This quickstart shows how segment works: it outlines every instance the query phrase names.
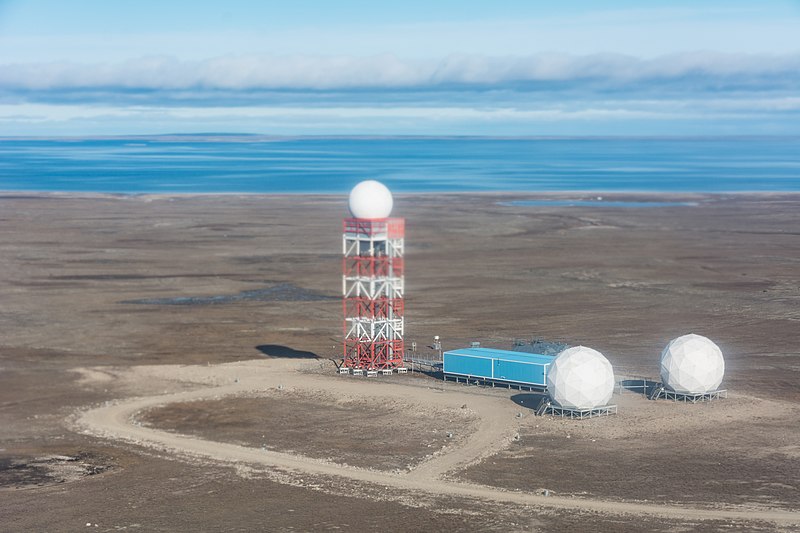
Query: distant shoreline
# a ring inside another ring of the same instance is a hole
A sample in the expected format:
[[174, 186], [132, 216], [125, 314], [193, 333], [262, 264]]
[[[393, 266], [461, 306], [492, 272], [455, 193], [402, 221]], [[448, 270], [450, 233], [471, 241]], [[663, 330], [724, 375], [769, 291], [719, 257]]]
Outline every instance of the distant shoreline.
[[[395, 198], [440, 197], [475, 197], [520, 200], [548, 199], [595, 200], [597, 196], [601, 196], [603, 200], [597, 200], [598, 206], [605, 200], [635, 201], [647, 198], [685, 200], [758, 198], [762, 199], [788, 197], [794, 200], [800, 197], [800, 191], [734, 191], [730, 192], [630, 191], [617, 191], [587, 190], [581, 191], [565, 190], [540, 192], [536, 191], [451, 191], [445, 192], [431, 191], [394, 193]], [[0, 199], [30, 198], [75, 199], [158, 199], [181, 198], [231, 198], [235, 197], [252, 198], [260, 197], [271, 198], [285, 197], [290, 198], [302, 197], [328, 199], [347, 197], [347, 193], [282, 192], [278, 193], [245, 192], [141, 193], [49, 191], [0, 190]]]

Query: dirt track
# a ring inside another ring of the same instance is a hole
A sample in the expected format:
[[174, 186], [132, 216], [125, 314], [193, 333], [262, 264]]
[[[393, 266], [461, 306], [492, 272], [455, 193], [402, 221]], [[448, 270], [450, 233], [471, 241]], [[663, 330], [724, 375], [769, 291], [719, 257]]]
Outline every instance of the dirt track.
[[449, 405], [466, 404], [479, 416], [479, 429], [464, 444], [433, 458], [407, 474], [395, 474], [346, 466], [300, 456], [199, 439], [141, 426], [134, 418], [141, 410], [174, 402], [222, 397], [280, 386], [291, 388], [323, 388], [332, 392], [360, 393], [366, 396], [379, 390], [383, 397], [409, 396], [409, 386], [395, 383], [355, 383], [353, 379], [324, 377], [297, 372], [308, 363], [272, 360], [203, 367], [167, 366], [139, 370], [156, 373], [163, 377], [195, 383], [212, 380], [230, 383], [191, 391], [132, 399], [84, 411], [75, 422], [85, 432], [108, 439], [122, 440], [187, 456], [198, 456], [225, 463], [248, 463], [318, 475], [343, 477], [355, 481], [373, 483], [403, 490], [564, 509], [576, 509], [628, 515], [645, 515], [686, 519], [762, 520], [785, 526], [800, 524], [800, 515], [792, 512], [764, 509], [703, 509], [662, 505], [555, 497], [499, 490], [479, 485], [446, 480], [441, 477], [453, 469], [467, 466], [505, 447], [516, 426], [513, 404], [500, 399], [454, 390], [443, 391], [417, 386], [413, 391], [414, 400], [422, 404], [436, 402]]

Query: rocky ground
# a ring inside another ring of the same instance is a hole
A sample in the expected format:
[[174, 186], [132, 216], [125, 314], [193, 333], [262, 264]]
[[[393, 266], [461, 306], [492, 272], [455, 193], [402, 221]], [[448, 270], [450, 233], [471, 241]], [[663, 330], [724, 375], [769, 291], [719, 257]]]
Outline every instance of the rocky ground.
[[[663, 518], [559, 510], [441, 495], [382, 497], [384, 491], [364, 483], [324, 480], [288, 483], [207, 461], [174, 460], [169, 454], [77, 432], [70, 421], [77, 410], [119, 399], [201, 389], [209, 384], [129, 371], [140, 365], [211, 365], [267, 358], [298, 360], [339, 357], [340, 224], [343, 198], [302, 196], [83, 197], [5, 194], [0, 201], [0, 525], [9, 530], [74, 530], [97, 524], [98, 530], [292, 529], [499, 530], [721, 530], [744, 525], [736, 521]], [[658, 352], [674, 337], [692, 331], [713, 338], [726, 353], [728, 400], [698, 406], [648, 401], [629, 392], [615, 398], [621, 409], [617, 417], [579, 422], [538, 419], [513, 402], [516, 391], [487, 391], [491, 398], [504, 398], [524, 415], [517, 439], [500, 452], [453, 474], [459, 479], [515, 491], [547, 489], [560, 496], [684, 505], [688, 508], [798, 510], [800, 469], [798, 445], [800, 282], [800, 196], [680, 196], [699, 205], [635, 209], [506, 206], [507, 195], [446, 195], [397, 198], [396, 214], [407, 218], [407, 338], [423, 347], [437, 334], [449, 349], [478, 339], [486, 346], [510, 348], [516, 338], [540, 337], [598, 348], [610, 359], [619, 375], [657, 377]], [[285, 451], [302, 435], [310, 435], [302, 450], [312, 456], [338, 455], [344, 464], [369, 453], [366, 440], [398, 441], [394, 456], [376, 448], [374, 464], [386, 470], [399, 467], [398, 456], [422, 457], [434, 430], [444, 430], [439, 417], [390, 409], [385, 427], [373, 422], [381, 397], [366, 405], [298, 396], [283, 404], [270, 395], [162, 406], [146, 421], [172, 430], [253, 445], [270, 430]], [[336, 416], [354, 425], [350, 450], [346, 432], [323, 423]], [[750, 521], [747, 528], [769, 530], [788, 526]], [[301, 420], [286, 417], [296, 409], [305, 414]]]

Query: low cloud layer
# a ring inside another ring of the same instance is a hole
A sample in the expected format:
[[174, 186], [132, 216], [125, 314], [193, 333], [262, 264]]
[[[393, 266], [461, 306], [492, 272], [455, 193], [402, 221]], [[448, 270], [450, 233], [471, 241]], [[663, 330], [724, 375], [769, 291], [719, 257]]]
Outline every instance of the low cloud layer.
[[586, 55], [542, 54], [523, 57], [449, 56], [438, 61], [402, 60], [389, 54], [364, 57], [282, 56], [229, 56], [196, 61], [183, 61], [167, 57], [149, 57], [114, 63], [83, 64], [62, 62], [0, 65], [0, 135], [112, 133], [198, 131], [243, 131], [277, 133], [456, 134], [524, 135], [529, 134], [799, 134], [800, 125], [800, 55], [756, 55], [697, 52], [647, 59], [611, 54]]
[[197, 93], [220, 91], [294, 91], [417, 90], [520, 89], [529, 91], [555, 89], [608, 91], [657, 89], [701, 91], [755, 90], [760, 91], [797, 89], [800, 79], [800, 55], [753, 55], [699, 52], [671, 55], [650, 59], [614, 54], [579, 56], [560, 54], [541, 54], [525, 57], [450, 56], [438, 61], [403, 60], [391, 55], [364, 57], [279, 56], [229, 56], [196, 61], [183, 61], [167, 57], [146, 57], [117, 63], [79, 64], [65, 62], [0, 65], [0, 91], [36, 99], [36, 93], [79, 92], [109, 93], [190, 91]]

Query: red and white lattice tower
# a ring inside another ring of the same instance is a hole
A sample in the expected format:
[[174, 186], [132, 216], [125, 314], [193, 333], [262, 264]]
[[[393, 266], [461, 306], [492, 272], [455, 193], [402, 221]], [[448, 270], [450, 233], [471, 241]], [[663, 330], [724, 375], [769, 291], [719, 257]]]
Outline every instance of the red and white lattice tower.
[[375, 370], [389, 370], [403, 367], [404, 345], [404, 219], [397, 218], [365, 219], [349, 218], [343, 221], [343, 298], [344, 320], [344, 368]]
[[390, 371], [404, 368], [404, 244], [405, 222], [403, 218], [388, 218], [393, 203], [390, 191], [380, 183], [369, 180], [356, 185], [350, 195], [350, 210], [354, 216], [343, 221], [343, 256], [344, 369], [359, 369], [369, 371]]

